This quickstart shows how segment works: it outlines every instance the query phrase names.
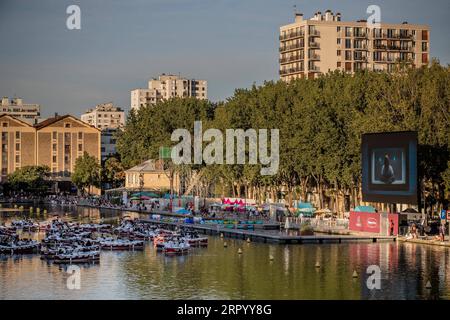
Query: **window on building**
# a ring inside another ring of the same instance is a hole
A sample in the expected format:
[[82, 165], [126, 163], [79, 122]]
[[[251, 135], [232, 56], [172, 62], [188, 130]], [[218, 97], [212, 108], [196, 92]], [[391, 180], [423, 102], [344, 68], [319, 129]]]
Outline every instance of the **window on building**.
[[66, 128], [70, 128], [71, 126], [71, 124], [69, 123], [65, 123], [64, 126]]
[[422, 40], [428, 40], [428, 31], [426, 30], [422, 30]]
[[337, 45], [340, 45], [341, 43], [341, 38], [337, 38]]
[[394, 38], [395, 34], [395, 30], [393, 29], [387, 29], [387, 37], [390, 38]]
[[7, 122], [3, 122], [2, 125], [2, 127], [8, 127], [8, 123]]
[[351, 37], [352, 28], [350, 27], [345, 27], [345, 36], [347, 37]]
[[78, 151], [80, 151], [81, 152], [83, 148], [82, 145], [83, 144], [78, 144]]
[[345, 60], [352, 60], [352, 51], [347, 50], [346, 52], [345, 50]]
[[345, 71], [351, 71], [351, 69], [352, 63], [350, 62], [346, 62], [345, 65]]
[[16, 163], [20, 163], [20, 155], [16, 155], [15, 158]]
[[57, 162], [57, 156], [53, 155], [55, 156], [52, 156], [52, 162], [55, 163]]
[[57, 138], [57, 132], [53, 131], [55, 132], [52, 132], [52, 139], [56, 140]]
[[78, 132], [78, 139], [81, 140], [83, 139], [83, 133], [82, 132]]
[[16, 143], [16, 151], [20, 151], [20, 143]]
[[52, 144], [52, 151], [55, 151], [56, 153], [57, 149], [57, 145], [56, 144]]
[[16, 131], [15, 135], [16, 139], [20, 139], [20, 131]]
[[351, 39], [346, 39], [345, 42], [345, 48], [349, 49], [350, 47], [351, 49]]
[[422, 56], [422, 63], [428, 63], [428, 54], [427, 53], [423, 53]]
[[341, 66], [341, 62], [337, 62], [337, 68], [340, 68]]
[[422, 42], [422, 51], [428, 51], [428, 46], [427, 42]]
[[341, 50], [337, 50], [337, 56], [341, 56]]

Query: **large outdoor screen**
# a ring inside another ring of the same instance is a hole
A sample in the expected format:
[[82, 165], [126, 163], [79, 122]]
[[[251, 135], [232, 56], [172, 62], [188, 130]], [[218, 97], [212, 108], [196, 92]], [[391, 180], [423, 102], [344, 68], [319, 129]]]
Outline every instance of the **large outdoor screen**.
[[417, 204], [417, 132], [392, 132], [390, 133], [382, 133], [364, 134], [362, 137], [362, 181], [363, 201], [372, 202]]

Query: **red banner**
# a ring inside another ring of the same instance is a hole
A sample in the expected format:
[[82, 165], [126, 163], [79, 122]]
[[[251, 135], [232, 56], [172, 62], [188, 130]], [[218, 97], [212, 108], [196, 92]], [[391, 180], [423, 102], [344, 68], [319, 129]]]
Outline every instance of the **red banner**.
[[[380, 213], [355, 212], [351, 211], [350, 214], [349, 225], [349, 229], [353, 231], [365, 232], [376, 233], [380, 233], [381, 229], [381, 224]], [[398, 235], [398, 222], [399, 224], [398, 214], [388, 214], [388, 233], [391, 234], [391, 224], [393, 224], [393, 235]]]
[[355, 231], [375, 233], [380, 233], [380, 213], [352, 212], [354, 211], [350, 212], [349, 227], [350, 230]]

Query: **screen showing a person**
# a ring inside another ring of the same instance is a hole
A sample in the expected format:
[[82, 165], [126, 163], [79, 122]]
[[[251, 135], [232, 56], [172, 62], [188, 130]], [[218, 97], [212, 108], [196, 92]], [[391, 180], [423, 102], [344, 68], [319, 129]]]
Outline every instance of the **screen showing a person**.
[[375, 202], [396, 203], [417, 204], [417, 132], [392, 132], [390, 133], [384, 133], [364, 134], [362, 140], [362, 175], [363, 201]]
[[406, 167], [405, 152], [402, 148], [385, 148], [383, 149], [376, 149], [372, 151], [372, 157], [371, 161], [372, 167], [372, 184], [405, 184], [406, 182], [405, 178], [406, 174], [405, 171]]

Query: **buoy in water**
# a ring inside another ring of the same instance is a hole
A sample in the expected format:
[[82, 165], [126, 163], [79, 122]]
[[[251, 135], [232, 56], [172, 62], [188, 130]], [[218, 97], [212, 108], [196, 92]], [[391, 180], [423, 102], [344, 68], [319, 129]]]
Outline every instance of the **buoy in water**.
[[241, 248], [238, 249], [238, 254], [242, 254], [243, 253]]
[[358, 273], [355, 271], [357, 270], [355, 270], [352, 275], [353, 278], [357, 278], [358, 277]]
[[227, 247], [227, 243], [225, 241], [224, 244], [223, 244], [225, 248]]
[[224, 237], [223, 233], [220, 233], [220, 237], [223, 238]]
[[249, 244], [251, 242], [250, 238], [247, 238], [247, 240], [246, 240]]
[[274, 256], [273, 255], [269, 255], [269, 260], [272, 261], [274, 260]]
[[320, 263], [317, 261], [315, 265], [316, 268], [320, 268]]
[[431, 289], [432, 287], [430, 281], [427, 281], [426, 285], [426, 289]]

